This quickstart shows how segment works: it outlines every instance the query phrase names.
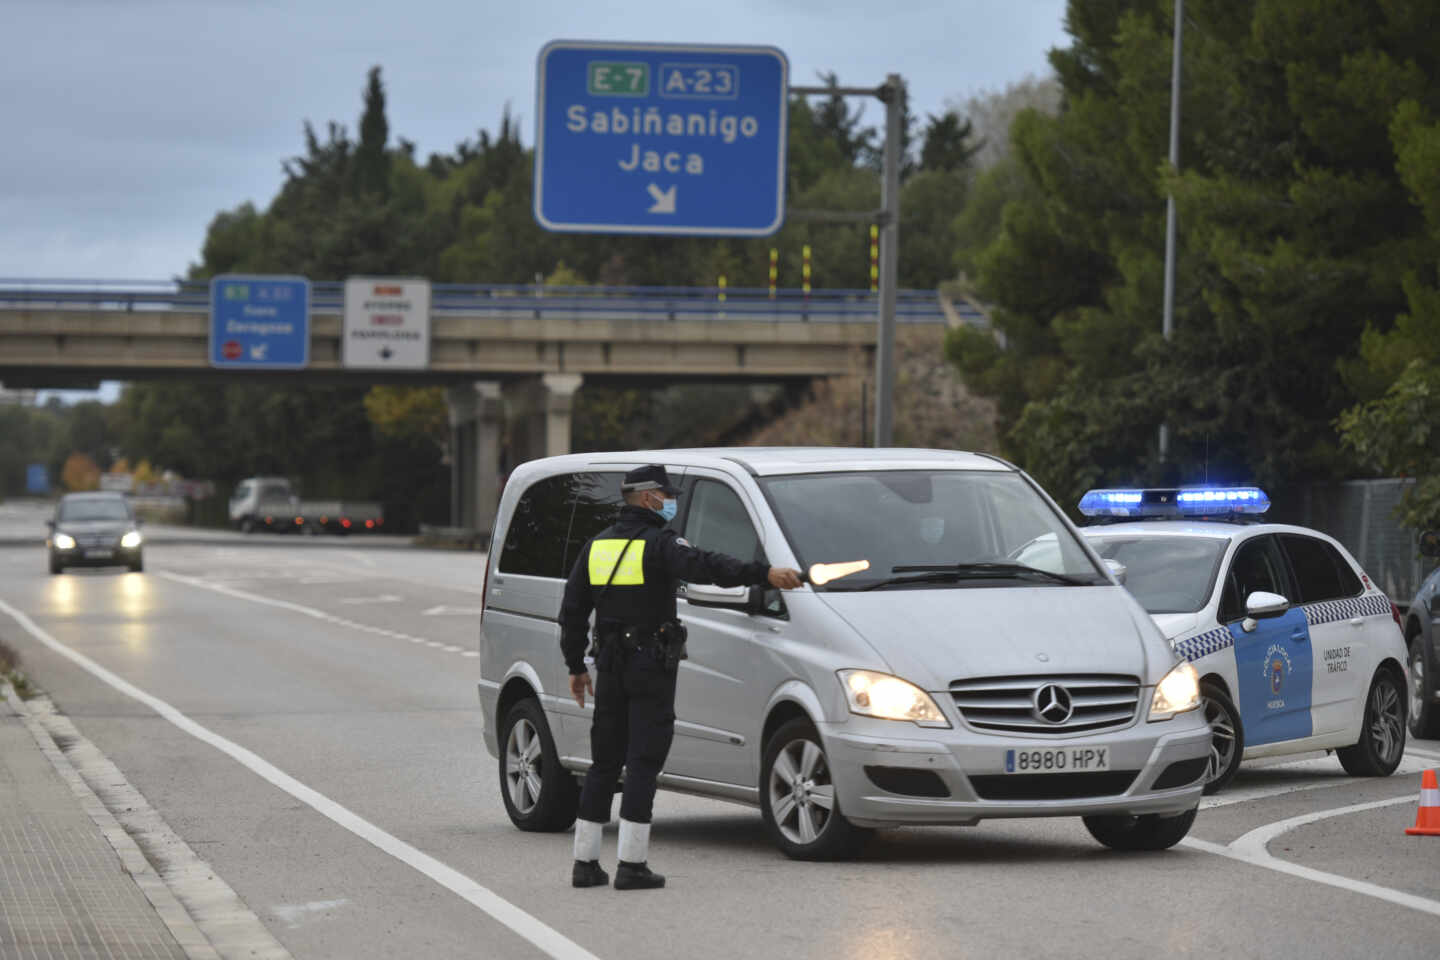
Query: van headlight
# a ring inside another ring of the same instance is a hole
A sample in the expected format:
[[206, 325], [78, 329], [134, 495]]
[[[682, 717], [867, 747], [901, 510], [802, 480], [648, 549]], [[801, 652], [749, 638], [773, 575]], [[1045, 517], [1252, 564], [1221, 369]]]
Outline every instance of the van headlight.
[[54, 545], [57, 549], [64, 550], [72, 549], [76, 546], [76, 542], [73, 537], [65, 533], [56, 533], [53, 538]]
[[1156, 685], [1148, 717], [1150, 721], [1168, 720], [1172, 717], [1200, 706], [1199, 676], [1190, 662], [1184, 661], [1177, 665]]
[[140, 546], [142, 542], [142, 536], [138, 530], [133, 530], [125, 533], [120, 542], [121, 547], [127, 549], [133, 549]]
[[852, 713], [884, 719], [909, 721], [923, 727], [949, 728], [950, 724], [931, 697], [919, 687], [895, 676], [866, 670], [840, 670], [838, 675]]

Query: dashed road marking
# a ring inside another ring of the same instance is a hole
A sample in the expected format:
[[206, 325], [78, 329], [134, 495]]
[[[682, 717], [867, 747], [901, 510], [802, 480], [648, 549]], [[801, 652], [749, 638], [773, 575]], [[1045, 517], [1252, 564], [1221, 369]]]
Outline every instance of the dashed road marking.
[[[164, 701], [135, 686], [93, 660], [53, 638], [19, 610], [0, 600], [0, 611], [7, 614], [36, 640], [118, 691], [142, 703], [181, 730], [224, 753], [260, 777], [327, 818], [469, 902], [548, 955], [563, 960], [599, 960], [592, 953], [485, 886], [355, 814], [347, 808], [282, 771], [258, 755], [204, 727]], [[279, 601], [265, 601], [276, 605], [297, 606]], [[187, 578], [165, 575], [184, 583]]]
[[[229, 585], [216, 583], [167, 571], [157, 571], [156, 575], [175, 582], [213, 591], [227, 596], [294, 612], [323, 622], [393, 639], [402, 640], [435, 648], [447, 648], [443, 642], [415, 636], [343, 618], [318, 609], [289, 601], [280, 600], [237, 589]], [[460, 648], [455, 648], [455, 652], [459, 652]]]

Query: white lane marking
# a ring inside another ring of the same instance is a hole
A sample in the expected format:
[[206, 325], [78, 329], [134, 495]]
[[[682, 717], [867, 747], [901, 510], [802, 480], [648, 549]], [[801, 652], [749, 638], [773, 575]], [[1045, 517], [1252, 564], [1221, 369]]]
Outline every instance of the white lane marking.
[[308, 915], [329, 911], [347, 904], [351, 901], [343, 899], [317, 901], [301, 904], [280, 904], [274, 905], [270, 908], [271, 912], [284, 921], [289, 928], [293, 929], [301, 925]]
[[381, 604], [401, 602], [403, 598], [399, 596], [391, 594], [383, 594], [376, 596], [367, 596], [347, 598], [340, 599], [339, 602], [352, 605], [373, 604]]
[[[1334, 757], [1318, 758], [1268, 766], [1260, 769], [1267, 771], [1289, 771], [1312, 772], [1330, 775], [1319, 781], [1307, 780], [1260, 786], [1228, 789], [1220, 794], [1204, 798], [1199, 806], [1202, 810], [1282, 796], [1298, 792], [1352, 785], [1357, 781], [1349, 775], [1337, 775], [1342, 769]], [[1421, 772], [1433, 765], [1414, 758], [1415, 751], [1407, 749], [1406, 755], [1397, 769], [1396, 774], [1411, 774]]]
[[257, 775], [345, 829], [416, 870], [478, 908], [550, 956], [564, 960], [599, 960], [593, 954], [473, 879], [394, 836], [289, 775], [251, 751], [202, 726], [166, 702], [138, 688], [101, 665], [50, 636], [22, 612], [0, 599], [0, 611], [7, 614], [35, 639], [120, 692], [145, 705], [184, 732], [226, 754]]
[[179, 583], [210, 590], [239, 599], [284, 609], [328, 623], [391, 638], [426, 644], [433, 647], [441, 647], [442, 643], [350, 620], [327, 613], [318, 609], [235, 589], [227, 585], [215, 583], [166, 571], [157, 571], [156, 575]]
[[479, 658], [479, 651], [467, 650], [461, 653], [461, 657], [472, 658]]
[[1407, 803], [1415, 803], [1413, 795], [1342, 807], [1293, 817], [1263, 826], [1245, 834], [1227, 846], [1193, 838], [1183, 839], [1180, 845], [1230, 859], [1367, 896], [1440, 917], [1440, 901], [1434, 900], [1289, 862], [1270, 855], [1267, 844], [1281, 834], [1306, 824], [1333, 817]]
[[483, 611], [483, 607], [470, 607], [439, 605], [422, 611], [422, 616], [479, 616]]
[[1417, 749], [1412, 745], [1407, 747], [1406, 751], [1407, 755], [1413, 755], [1435, 761], [1440, 761], [1440, 752], [1433, 752], [1429, 750]]

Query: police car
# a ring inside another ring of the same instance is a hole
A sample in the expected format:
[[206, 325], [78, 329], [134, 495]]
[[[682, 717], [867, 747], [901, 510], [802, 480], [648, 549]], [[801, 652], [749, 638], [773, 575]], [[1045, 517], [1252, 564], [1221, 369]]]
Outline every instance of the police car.
[[1347, 773], [1357, 776], [1389, 776], [1404, 753], [1407, 703], [1406, 651], [1398, 609], [1336, 540], [1309, 528], [1261, 522], [1271, 500], [1258, 487], [1157, 489], [1096, 489], [1084, 494], [1079, 511], [1093, 521], [1081, 532], [1105, 561], [1124, 566], [1124, 584], [1151, 615], [1179, 656], [1192, 663], [1201, 677], [1206, 716], [1214, 731], [1205, 792], [1217, 792], [1233, 777], [1242, 759], [1333, 749]]

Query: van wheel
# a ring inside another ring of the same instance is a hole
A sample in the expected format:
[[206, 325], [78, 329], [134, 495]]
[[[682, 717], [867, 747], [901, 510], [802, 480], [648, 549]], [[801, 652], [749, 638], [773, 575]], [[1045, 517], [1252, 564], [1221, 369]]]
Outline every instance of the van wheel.
[[1205, 682], [1200, 686], [1205, 719], [1211, 728], [1212, 738], [1205, 776], [1204, 794], [1213, 794], [1224, 788], [1234, 777], [1240, 764], [1244, 746], [1243, 723], [1234, 703], [1216, 683]]
[[1082, 817], [1084, 825], [1095, 839], [1109, 848], [1121, 851], [1156, 851], [1170, 848], [1183, 839], [1191, 828], [1198, 811], [1197, 807], [1176, 816], [1165, 816], [1156, 814], [1136, 815], [1103, 815]]
[[576, 819], [580, 796], [579, 784], [574, 775], [562, 767], [542, 709], [535, 699], [525, 699], [515, 704], [508, 712], [499, 732], [501, 747], [499, 759], [500, 786], [507, 813], [515, 826], [524, 831], [556, 832], [568, 829]]
[[854, 826], [841, 814], [827, 757], [817, 731], [807, 719], [794, 719], [783, 725], [768, 742], [763, 758], [760, 795], [763, 820], [774, 842], [788, 856], [794, 859], [823, 861], [855, 858], [873, 831]]
[[57, 575], [62, 573], [64, 569], [64, 564], [52, 557], [49, 562], [49, 572], [53, 575]]
[[252, 534], [255, 528], [255, 520], [248, 516], [241, 519], [239, 526], [239, 531], [243, 534]]
[[1405, 697], [1394, 675], [1382, 667], [1374, 677], [1367, 698], [1360, 739], [1356, 744], [1335, 751], [1343, 767], [1351, 776], [1390, 776], [1398, 766], [1404, 753], [1406, 725], [1405, 710]]

